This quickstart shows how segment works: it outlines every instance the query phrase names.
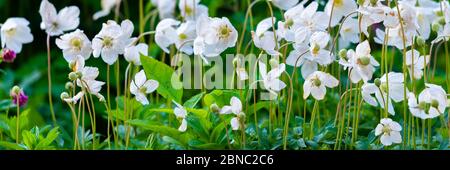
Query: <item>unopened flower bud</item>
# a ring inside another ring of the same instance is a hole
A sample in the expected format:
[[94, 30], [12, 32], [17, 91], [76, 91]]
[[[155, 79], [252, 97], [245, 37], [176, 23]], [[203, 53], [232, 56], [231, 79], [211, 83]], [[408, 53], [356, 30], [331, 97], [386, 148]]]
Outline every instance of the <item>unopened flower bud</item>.
[[378, 78], [377, 77], [374, 81], [374, 83], [376, 86], [380, 86], [381, 84], [381, 80]]
[[444, 16], [444, 15], [443, 11], [439, 10], [437, 11], [436, 12], [436, 16], [440, 17]]
[[347, 57], [347, 50], [345, 49], [341, 49], [339, 52], [339, 57], [345, 60], [349, 59]]
[[64, 93], [61, 93], [60, 97], [62, 100], [66, 99], [70, 97], [68, 93], [66, 92], [62, 92]]
[[66, 90], [70, 90], [74, 88], [74, 84], [72, 82], [68, 82], [65, 84], [65, 88]]
[[213, 103], [210, 107], [210, 110], [215, 113], [219, 113], [220, 111], [220, 109], [218, 105], [214, 103], [214, 105]]
[[68, 76], [69, 79], [73, 81], [77, 79], [78, 77], [77, 73], [73, 72], [70, 72]]
[[377, 5], [378, 1], [379, 0], [370, 0], [370, 4], [373, 6]]
[[15, 58], [16, 58], [16, 54], [13, 50], [7, 49], [3, 49], [1, 53], [1, 57], [0, 55], [1, 60], [7, 63], [11, 63], [14, 62]]
[[418, 36], [416, 39], [417, 46], [421, 47], [425, 47], [426, 45], [425, 39], [421, 36]]
[[14, 95], [18, 95], [20, 93], [21, 89], [19, 86], [14, 86], [11, 90], [11, 95], [13, 96]]
[[269, 60], [269, 64], [273, 67], [278, 67], [279, 63], [279, 61], [277, 59], [273, 58]]
[[441, 26], [439, 23], [436, 22], [432, 24], [432, 29], [434, 32], [438, 32], [440, 30]]

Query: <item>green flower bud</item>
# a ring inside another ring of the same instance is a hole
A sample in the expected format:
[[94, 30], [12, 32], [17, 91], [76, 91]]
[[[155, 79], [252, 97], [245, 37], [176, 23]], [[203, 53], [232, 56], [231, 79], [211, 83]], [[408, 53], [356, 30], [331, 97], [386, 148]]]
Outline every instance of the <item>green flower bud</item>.
[[68, 76], [69, 80], [74, 81], [78, 78], [78, 77], [77, 73], [73, 72], [70, 72]]
[[370, 4], [373, 6], [375, 6], [378, 2], [378, 0], [370, 0]]
[[434, 32], [438, 32], [440, 30], [441, 26], [439, 23], [436, 22], [432, 24], [432, 29]]
[[349, 59], [347, 57], [347, 50], [345, 49], [341, 49], [339, 52], [339, 57], [345, 60]]
[[436, 16], [440, 17], [444, 16], [444, 15], [443, 11], [439, 10], [437, 11], [436, 12]]
[[417, 46], [421, 47], [425, 47], [426, 45], [425, 39], [421, 36], [418, 36], [416, 39]]
[[366, 56], [365, 56], [358, 58], [358, 64], [365, 66], [369, 65], [370, 63], [370, 58]]
[[13, 94], [17, 94], [16, 95], [20, 93], [21, 89], [20, 87], [16, 85], [17, 86], [15, 86], [11, 89], [11, 93]]
[[60, 97], [62, 100], [66, 99], [70, 97], [68, 93], [66, 92], [62, 92], [64, 93], [61, 93]]
[[273, 67], [278, 67], [279, 63], [280, 62], [276, 59], [273, 58], [269, 60], [269, 64]]
[[380, 86], [381, 84], [381, 80], [378, 78], [377, 77], [374, 81], [374, 83], [376, 86]]
[[219, 113], [220, 111], [220, 110], [219, 106], [215, 103], [210, 106], [210, 110], [214, 113]]
[[74, 84], [72, 82], [68, 82], [65, 84], [65, 88], [66, 90], [70, 90], [74, 88]]

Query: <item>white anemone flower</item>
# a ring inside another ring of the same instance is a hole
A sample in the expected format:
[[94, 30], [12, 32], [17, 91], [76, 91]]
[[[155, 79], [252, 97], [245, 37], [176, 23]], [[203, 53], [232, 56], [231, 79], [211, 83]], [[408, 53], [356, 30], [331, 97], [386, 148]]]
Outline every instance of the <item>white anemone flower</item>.
[[134, 29], [133, 23], [128, 20], [123, 21], [119, 26], [115, 21], [111, 21], [111, 20], [106, 23], [104, 23], [102, 29], [95, 37], [92, 42], [93, 54], [94, 57], [97, 58], [101, 55], [102, 60], [109, 65], [114, 64], [118, 58], [118, 56], [124, 53], [124, 49], [134, 41], [134, 40], [131, 36]]
[[102, 98], [102, 97], [99, 93], [101, 89], [101, 88], [105, 83], [106, 82], [97, 81], [96, 78], [98, 77], [99, 73], [98, 68], [94, 67], [89, 67], [85, 66], [85, 61], [83, 56], [78, 55], [75, 60], [70, 63], [70, 64], [72, 71], [80, 75], [81, 75], [77, 80], [76, 82], [79, 87], [83, 88], [87, 88], [89, 93], [95, 95], [100, 98]]
[[62, 34], [66, 31], [73, 30], [77, 28], [79, 24], [80, 20], [79, 17], [80, 11], [78, 7], [74, 6], [72, 6], [66, 7], [62, 9], [57, 13], [56, 9], [53, 4], [52, 4], [47, 0], [42, 0], [40, 7], [39, 12], [42, 18], [42, 21], [40, 25], [41, 29], [45, 30], [48, 35], [53, 36], [61, 35]]
[[318, 3], [314, 1], [309, 4], [302, 12], [300, 16], [297, 21], [298, 25], [298, 29], [300, 29], [300, 28], [309, 30], [310, 32], [323, 31], [328, 27], [328, 25], [329, 17], [323, 12], [319, 12], [317, 11], [318, 7]]
[[101, 0], [101, 6], [102, 10], [97, 12], [93, 15], [93, 19], [96, 20], [102, 17], [104, 17], [110, 14], [111, 10], [117, 5], [121, 3], [121, 0]]
[[276, 94], [286, 87], [286, 84], [282, 81], [280, 79], [281, 74], [285, 71], [285, 65], [284, 63], [276, 65], [277, 66], [272, 66], [272, 71], [271, 69], [268, 73], [267, 70], [266, 64], [260, 61], [259, 64], [259, 69], [262, 79], [263, 84], [265, 88], [266, 89], [270, 92], [274, 94]]
[[[377, 107], [379, 103], [381, 108], [385, 108], [386, 102], [388, 105], [388, 111], [391, 115], [395, 115], [395, 111], [393, 106], [392, 101], [397, 102], [403, 101], [406, 97], [404, 93], [404, 85], [403, 81], [405, 76], [401, 73], [391, 72], [383, 75], [380, 79], [375, 80], [376, 84], [372, 83], [365, 83], [362, 87], [362, 91], [361, 91], [364, 101], [373, 106]], [[406, 89], [406, 95], [410, 92]], [[375, 97], [371, 96], [375, 93]], [[385, 79], [388, 78], [388, 81]]]
[[230, 105], [227, 105], [222, 108], [219, 113], [222, 114], [234, 114], [235, 116], [230, 121], [231, 126], [233, 130], [239, 130], [241, 127], [241, 125], [240, 118], [246, 115], [243, 113], [242, 104], [239, 98], [233, 96], [230, 101]]
[[189, 55], [193, 54], [193, 42], [195, 39], [197, 35], [196, 34], [196, 23], [192, 21], [188, 21], [184, 23], [179, 24], [181, 25], [176, 30], [177, 37], [175, 43], [176, 48], [182, 52]]
[[277, 31], [277, 35], [280, 40], [282, 38], [289, 42], [294, 42], [295, 40], [295, 33], [299, 26], [300, 27], [301, 22], [300, 17], [304, 9], [304, 3], [306, 3], [306, 1], [302, 1], [302, 2], [286, 11], [284, 14], [284, 21], [280, 21], [277, 23], [278, 27]]
[[175, 102], [173, 102], [177, 105], [176, 106], [174, 109], [174, 113], [177, 119], [181, 119], [181, 123], [178, 129], [181, 132], [185, 132], [187, 129], [187, 120], [186, 120], [188, 112], [187, 111], [183, 106]]
[[385, 146], [389, 146], [393, 144], [394, 143], [400, 143], [402, 142], [402, 138], [400, 132], [402, 129], [401, 125], [398, 123], [389, 118], [384, 118], [380, 120], [380, 122], [375, 129], [375, 135], [377, 136], [381, 135], [380, 142]]
[[236, 44], [238, 36], [238, 32], [226, 17], [220, 18], [212, 18], [205, 16], [201, 16], [197, 22], [196, 28], [197, 32], [197, 36], [194, 42], [194, 54], [209, 57], [213, 57], [218, 56], [224, 51], [228, 48], [234, 47]]
[[166, 53], [170, 53], [170, 50], [167, 48], [171, 45], [175, 43], [178, 38], [177, 35], [176, 31], [176, 27], [180, 24], [180, 22], [174, 19], [168, 18], [160, 21], [157, 25], [155, 31], [155, 41], [158, 46]]
[[360, 38], [359, 36], [360, 32], [359, 31], [358, 20], [353, 18], [347, 18], [343, 23], [340, 31], [339, 46], [340, 47], [346, 47], [350, 45], [350, 43], [358, 43]]
[[149, 103], [148, 99], [147, 99], [146, 95], [153, 92], [157, 89], [159, 85], [158, 81], [154, 80], [147, 80], [144, 70], [142, 70], [136, 74], [130, 85], [130, 90], [131, 94], [135, 95], [137, 101], [141, 103], [143, 105], [148, 105]]
[[432, 84], [425, 84], [427, 88], [423, 90], [419, 95], [418, 101], [416, 98], [414, 94], [413, 93], [409, 93], [408, 98], [409, 96], [408, 101], [409, 109], [413, 116], [423, 119], [431, 119], [439, 116], [443, 114], [444, 114], [445, 110], [447, 106], [447, 96], [445, 90], [440, 86]]
[[175, 9], [176, 3], [175, 1], [167, 0], [151, 0], [152, 4], [156, 6], [158, 10], [160, 19], [173, 18], [174, 18]]
[[78, 55], [80, 55], [86, 60], [89, 58], [92, 52], [92, 46], [91, 42], [88, 38], [84, 33], [84, 32], [78, 29], [76, 31], [62, 35], [60, 38], [56, 39], [56, 44], [63, 52], [63, 56], [66, 61], [70, 63], [71, 62], [75, 60]]
[[200, 2], [200, 0], [180, 0], [178, 6], [180, 10], [181, 15], [185, 20], [190, 21], [194, 21], [198, 18], [203, 15], [208, 15], [208, 9], [205, 5], [199, 4]]
[[136, 66], [141, 66], [140, 55], [148, 56], [148, 45], [144, 43], [139, 43], [139, 44], [126, 47], [124, 53], [124, 58], [125, 58], [127, 62], [131, 63]]
[[357, 6], [356, 1], [352, 0], [329, 0], [325, 7], [325, 12], [329, 17], [333, 17], [331, 19], [331, 26], [336, 26], [342, 18], [353, 12], [354, 12], [357, 10]]
[[[301, 65], [302, 66], [301, 71], [303, 78], [307, 78], [313, 72], [318, 70], [318, 65], [326, 66], [333, 62], [334, 60], [329, 51], [325, 49], [329, 42], [330, 37], [328, 33], [320, 31], [321, 32], [316, 32], [312, 34], [309, 40], [309, 47], [298, 47], [290, 53], [286, 60], [286, 64], [297, 67]], [[299, 55], [305, 52], [305, 50], [309, 51], [302, 56]]]
[[257, 25], [256, 32], [252, 32], [252, 35], [255, 46], [263, 50], [268, 54], [274, 56], [280, 55], [281, 54], [277, 51], [275, 49], [278, 44], [278, 41], [276, 37], [275, 39], [275, 35], [274, 32], [268, 30], [273, 26], [272, 22], [276, 23], [275, 22], [276, 19], [274, 17], [270, 17], [263, 20]]
[[310, 94], [317, 100], [323, 100], [326, 94], [326, 87], [331, 88], [338, 86], [339, 82], [338, 80], [331, 75], [327, 73], [320, 71], [315, 71], [307, 77], [303, 86], [304, 93], [303, 98], [306, 99]]
[[16, 53], [20, 53], [22, 49], [22, 45], [33, 41], [33, 35], [31, 34], [31, 30], [29, 27], [29, 23], [26, 19], [22, 18], [10, 18], [6, 20], [6, 22], [2, 25], [1, 26], [1, 44], [3, 48], [7, 48], [12, 50]]
[[299, 0], [272, 0], [272, 3], [277, 7], [283, 10], [288, 10], [295, 6], [297, 3], [298, 5]]
[[371, 53], [370, 45], [368, 41], [367, 40], [357, 45], [359, 46], [356, 47], [356, 51], [350, 50], [348, 51], [347, 55], [351, 70], [350, 71], [350, 79], [353, 83], [357, 83], [362, 80], [366, 82], [372, 79], [373, 74], [375, 71], [375, 67], [379, 66], [379, 64], [370, 53]]
[[422, 78], [423, 74], [423, 70], [429, 62], [430, 58], [430, 56], [429, 55], [423, 56], [420, 55], [420, 52], [414, 49], [406, 52], [406, 64], [408, 68], [410, 75], [412, 75], [413, 78], [417, 80]]

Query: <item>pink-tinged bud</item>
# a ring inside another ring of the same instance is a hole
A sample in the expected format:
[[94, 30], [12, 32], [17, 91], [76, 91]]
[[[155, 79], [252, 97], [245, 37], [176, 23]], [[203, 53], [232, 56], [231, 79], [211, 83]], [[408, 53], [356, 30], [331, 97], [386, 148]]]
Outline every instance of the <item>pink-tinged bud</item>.
[[13, 50], [7, 49], [3, 49], [1, 53], [1, 57], [3, 61], [7, 63], [11, 63], [15, 60], [16, 56], [16, 54]]
[[27, 97], [21, 88], [18, 92], [15, 90], [11, 90], [11, 93], [10, 94], [13, 99], [13, 103], [15, 103], [17, 105], [21, 106], [25, 105], [28, 101], [28, 95]]

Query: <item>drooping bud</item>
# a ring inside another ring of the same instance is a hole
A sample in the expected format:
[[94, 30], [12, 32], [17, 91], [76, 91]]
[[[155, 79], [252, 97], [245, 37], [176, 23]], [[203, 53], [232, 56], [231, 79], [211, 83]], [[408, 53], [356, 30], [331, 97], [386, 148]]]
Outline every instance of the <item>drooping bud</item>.
[[14, 103], [19, 106], [22, 106], [26, 104], [28, 100], [28, 96], [26, 96], [22, 89], [18, 86], [14, 86], [11, 90], [10, 94], [13, 99], [13, 103]]
[[214, 103], [210, 106], [210, 110], [214, 113], [219, 113], [220, 111], [220, 110], [219, 106], [215, 103]]
[[74, 84], [71, 82], [67, 82], [65, 85], [65, 89], [68, 90], [72, 90], [74, 88]]
[[73, 72], [70, 72], [68, 76], [69, 80], [74, 81], [78, 78], [78, 77], [77, 73]]
[[1, 57], [0, 55], [1, 60], [7, 63], [11, 63], [14, 62], [15, 58], [16, 58], [16, 54], [13, 50], [7, 49], [3, 49], [1, 53]]
[[17, 86], [14, 86], [11, 90], [10, 94], [13, 95], [18, 95], [20, 93], [21, 89], [20, 87], [16, 85]]
[[64, 93], [61, 93], [60, 97], [62, 100], [66, 99], [70, 97], [68, 93], [66, 92], [62, 92]]

